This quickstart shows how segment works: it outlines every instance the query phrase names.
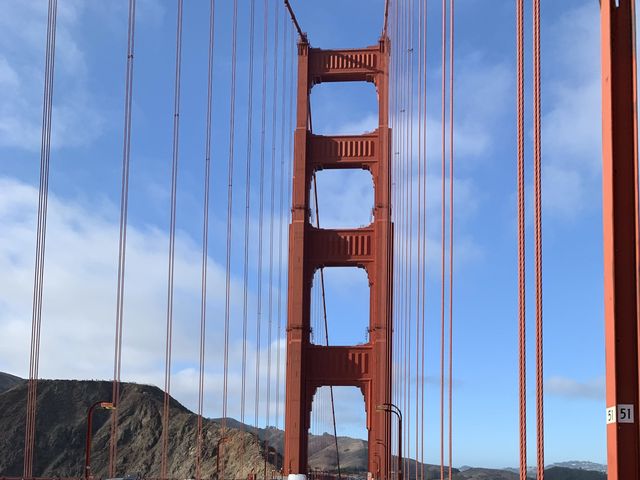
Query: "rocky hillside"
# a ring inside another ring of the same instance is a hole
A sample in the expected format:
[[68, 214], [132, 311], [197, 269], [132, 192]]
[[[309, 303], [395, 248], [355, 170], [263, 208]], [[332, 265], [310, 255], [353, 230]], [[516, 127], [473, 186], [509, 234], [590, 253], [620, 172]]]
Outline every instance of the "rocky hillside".
[[[42, 380], [38, 385], [37, 437], [34, 475], [46, 477], [77, 477], [83, 474], [87, 408], [95, 401], [111, 399], [111, 382], [95, 381]], [[163, 392], [156, 387], [134, 384], [123, 384], [119, 410], [119, 436], [118, 475], [137, 474], [146, 477], [158, 477], [161, 451]], [[221, 466], [227, 478], [246, 478], [250, 472], [263, 473], [266, 448], [271, 452], [268, 459], [282, 466], [283, 432], [275, 428], [255, 429], [228, 418], [227, 423], [229, 431], [222, 447]], [[20, 378], [0, 373], [0, 476], [21, 476], [22, 470], [27, 383]], [[197, 416], [173, 399], [170, 404], [169, 477], [185, 479], [194, 477]], [[92, 470], [95, 477], [106, 477], [108, 459], [111, 419], [109, 411], [96, 410], [94, 416]], [[365, 479], [368, 447], [366, 441], [347, 437], [338, 437], [342, 471]], [[221, 435], [221, 420], [203, 419], [204, 440], [202, 456], [202, 477], [214, 478], [216, 472], [217, 448]], [[330, 472], [336, 470], [335, 444], [332, 435], [310, 436], [310, 468]], [[518, 475], [512, 471], [465, 467], [454, 471], [454, 480], [518, 480]], [[553, 466], [544, 471], [546, 480], [606, 480], [606, 473]], [[440, 479], [439, 466], [425, 465], [425, 480]], [[406, 480], [415, 480], [416, 464], [412, 461], [404, 476]], [[267, 470], [274, 471], [274, 466], [268, 463]]]
[[[36, 447], [34, 475], [48, 477], [74, 477], [82, 475], [83, 471], [87, 408], [92, 402], [111, 399], [111, 382], [44, 380], [39, 382]], [[135, 473], [147, 477], [158, 477], [161, 451], [163, 392], [155, 387], [133, 384], [124, 384], [119, 409], [119, 433], [118, 474]], [[26, 386], [24, 382], [0, 394], [0, 476], [17, 476], [22, 475], [25, 414]], [[175, 478], [193, 478], [194, 474], [197, 416], [173, 399], [170, 404], [169, 476]], [[232, 429], [222, 447], [221, 468], [229, 478], [246, 478], [251, 471], [262, 472], [264, 467], [264, 447], [253, 434]], [[94, 416], [94, 430], [92, 471], [96, 477], [105, 477], [107, 473], [110, 431], [110, 412], [96, 409]], [[205, 418], [203, 426], [204, 442], [202, 457], [202, 475], [209, 478], [215, 476], [218, 441], [221, 437], [221, 425]]]

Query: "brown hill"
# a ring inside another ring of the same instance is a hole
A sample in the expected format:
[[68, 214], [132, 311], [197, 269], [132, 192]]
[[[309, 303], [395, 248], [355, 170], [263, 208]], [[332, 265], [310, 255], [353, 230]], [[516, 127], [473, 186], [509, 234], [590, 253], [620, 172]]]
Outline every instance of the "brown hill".
[[16, 376], [6, 373], [0, 372], [0, 393], [10, 389], [19, 384], [24, 382], [25, 380]]
[[[36, 446], [34, 458], [34, 475], [48, 477], [80, 477], [83, 473], [87, 407], [96, 401], [111, 399], [111, 383], [102, 381], [41, 380], [38, 387], [36, 434]], [[159, 477], [160, 471], [163, 392], [155, 387], [133, 384], [123, 384], [120, 404], [118, 409], [119, 423], [117, 474], [137, 474], [147, 477]], [[26, 382], [0, 394], [0, 476], [18, 476], [22, 475], [26, 393]], [[170, 403], [170, 411], [168, 475], [174, 478], [193, 478], [195, 470], [195, 459], [197, 416], [172, 399]], [[230, 429], [222, 447], [221, 466], [228, 478], [246, 478], [251, 471], [264, 472], [264, 447], [253, 434]], [[96, 410], [94, 416], [94, 429], [92, 455], [92, 473], [98, 477], [107, 477], [110, 430], [110, 412]], [[222, 434], [220, 424], [204, 418], [203, 423], [204, 445], [202, 455], [202, 477], [214, 477], [216, 472], [217, 446]]]
[[[34, 475], [48, 477], [77, 477], [83, 474], [87, 407], [96, 401], [111, 399], [111, 382], [93, 381], [41, 380], [38, 387], [38, 410]], [[119, 410], [119, 450], [117, 475], [134, 474], [146, 477], [158, 477], [161, 451], [163, 391], [155, 387], [135, 384], [123, 384]], [[228, 418], [228, 434], [222, 448], [221, 465], [227, 478], [246, 478], [250, 472], [263, 473], [266, 447], [270, 450], [269, 460], [282, 464], [283, 432], [277, 428], [255, 429]], [[5, 374], [0, 375], [0, 476], [20, 476], [22, 472], [25, 414], [27, 387], [25, 380]], [[197, 416], [172, 398], [170, 405], [169, 476], [173, 478], [193, 478], [195, 471], [195, 459]], [[111, 423], [109, 411], [96, 410], [94, 416], [92, 470], [95, 477], [106, 477]], [[368, 446], [366, 440], [338, 437], [342, 472], [365, 478]], [[203, 419], [202, 477], [216, 478], [217, 445], [222, 435], [220, 420]], [[336, 472], [335, 444], [331, 435], [310, 436], [310, 468], [330, 472]], [[463, 471], [454, 470], [454, 480], [517, 480], [517, 474], [504, 470], [471, 468]], [[544, 472], [547, 480], [606, 480], [604, 473], [552, 466]], [[425, 480], [440, 479], [439, 466], [425, 465]], [[415, 479], [416, 463], [410, 460], [404, 479]], [[269, 475], [274, 465], [267, 464]]]

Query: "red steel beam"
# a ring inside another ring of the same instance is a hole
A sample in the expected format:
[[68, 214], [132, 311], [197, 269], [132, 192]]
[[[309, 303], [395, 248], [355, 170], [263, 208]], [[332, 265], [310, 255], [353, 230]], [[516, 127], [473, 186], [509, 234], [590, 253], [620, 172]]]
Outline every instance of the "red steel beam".
[[634, 0], [601, 0], [603, 169], [604, 286], [605, 300], [606, 385], [607, 419], [608, 480], [640, 480], [640, 431], [638, 427], [639, 384], [639, 364], [638, 351], [639, 339], [638, 240], [638, 190], [635, 31]]

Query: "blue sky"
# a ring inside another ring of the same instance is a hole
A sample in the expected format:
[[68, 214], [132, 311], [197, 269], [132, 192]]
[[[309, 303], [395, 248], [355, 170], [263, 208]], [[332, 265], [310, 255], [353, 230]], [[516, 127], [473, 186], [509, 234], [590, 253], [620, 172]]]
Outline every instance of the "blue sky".
[[[465, 0], [457, 4], [456, 240], [454, 442], [454, 465], [511, 466], [517, 464], [517, 344], [515, 178], [514, 1]], [[605, 462], [599, 87], [599, 23], [597, 2], [568, 0], [543, 4], [544, 301], [547, 462], [581, 459]], [[59, 11], [42, 347], [40, 372], [44, 378], [110, 378], [112, 373], [126, 24], [126, 1], [94, 2], [59, 0]], [[176, 2], [165, 0], [139, 0], [136, 39], [128, 258], [126, 284], [123, 373], [125, 379], [162, 385], [168, 239]], [[5, 273], [0, 280], [0, 370], [27, 377], [35, 230], [46, 12], [46, 1], [4, 0], [0, 29], [0, 269]], [[197, 398], [197, 364], [208, 26], [207, 2], [185, 2], [176, 279], [173, 394], [193, 409]], [[216, 18], [212, 193], [206, 414], [221, 415], [221, 368], [229, 118], [231, 1], [218, 0]], [[240, 1], [239, 21], [236, 143], [233, 219], [230, 414], [239, 418], [239, 364], [241, 360], [242, 277], [248, 84], [248, 1]], [[292, 2], [313, 46], [340, 48], [375, 44], [382, 25], [383, 0], [305, 2]], [[360, 133], [375, 128], [377, 108], [372, 85], [321, 85], [312, 92], [314, 131], [329, 133]], [[439, 205], [436, 175], [430, 175], [430, 214], [427, 354], [426, 461], [437, 462], [439, 325], [437, 267]], [[368, 223], [372, 201], [371, 180], [364, 172], [324, 173], [318, 176], [321, 221], [324, 226], [356, 226]], [[363, 272], [326, 271], [331, 341], [336, 344], [365, 341], [366, 309], [367, 284]], [[272, 141], [277, 168], [290, 149], [281, 143], [282, 99], [278, 97], [274, 138], [272, 121], [274, 1], [269, 1], [269, 72], [266, 108], [264, 267], [261, 378], [266, 379]], [[249, 342], [256, 345], [258, 211], [263, 8], [257, 1], [256, 19], [249, 306]], [[439, 2], [429, 2], [429, 171], [438, 173]], [[338, 427], [342, 434], [364, 436], [364, 404], [359, 391], [337, 389]], [[285, 290], [278, 288], [278, 253], [274, 253], [272, 279], [273, 363], [277, 353], [278, 310], [286, 312]], [[286, 204], [281, 216], [277, 181], [274, 206], [274, 246], [279, 246], [281, 224], [286, 262]], [[276, 406], [274, 391], [269, 423], [282, 422], [282, 391]], [[282, 59], [284, 9], [279, 4], [279, 63]], [[287, 71], [284, 121], [288, 122], [290, 83]], [[288, 66], [295, 51], [287, 20]], [[313, 423], [316, 431], [328, 430], [326, 415]], [[253, 405], [253, 384], [249, 381], [248, 404]], [[255, 375], [253, 354], [249, 358], [249, 375]], [[259, 421], [264, 426], [266, 412], [262, 406]]]

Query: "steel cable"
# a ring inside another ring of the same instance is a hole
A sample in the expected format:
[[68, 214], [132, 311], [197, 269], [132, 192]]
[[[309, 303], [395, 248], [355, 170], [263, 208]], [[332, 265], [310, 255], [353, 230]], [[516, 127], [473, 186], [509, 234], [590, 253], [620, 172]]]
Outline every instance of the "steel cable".
[[[283, 41], [282, 88], [282, 93], [280, 131], [281, 136], [280, 141], [280, 168], [279, 203], [278, 210], [279, 214], [278, 237], [278, 272], [277, 301], [277, 317], [278, 321], [277, 330], [276, 357], [276, 370], [275, 425], [277, 429], [279, 425], [281, 378], [280, 372], [281, 362], [282, 308], [282, 275], [283, 253], [283, 230], [284, 226], [283, 222], [284, 218], [283, 206], [284, 202], [284, 183], [285, 179], [284, 164], [285, 140], [286, 97], [285, 93], [287, 84], [287, 74], [288, 50], [287, 46], [288, 34], [288, 23], [283, 20]], [[276, 455], [275, 463], [278, 470], [278, 460]]]
[[417, 50], [418, 74], [417, 78], [418, 88], [418, 102], [417, 125], [418, 132], [417, 149], [417, 238], [416, 296], [416, 329], [415, 344], [416, 348], [415, 361], [416, 374], [415, 397], [416, 406], [415, 431], [416, 470], [415, 475], [416, 480], [420, 478], [423, 471], [418, 472], [418, 461], [420, 457], [420, 401], [420, 352], [421, 324], [420, 320], [422, 299], [422, 288], [421, 265], [423, 260], [422, 255], [422, 185], [421, 178], [423, 174], [422, 167], [422, 158], [423, 154], [422, 145], [422, 125], [423, 117], [422, 105], [423, 87], [422, 78], [424, 65], [422, 61], [423, 26], [422, 21], [424, 13], [422, 0], [418, 2], [418, 45]]
[[447, 69], [447, 4], [446, 0], [442, 0], [442, 56], [441, 60], [442, 70], [441, 101], [441, 317], [440, 362], [440, 474], [441, 480], [444, 480], [445, 475], [444, 470], [444, 455], [445, 393], [445, 319], [445, 278], [446, 270], [445, 266], [446, 246], [446, 135], [446, 93], [447, 85], [446, 81]]
[[255, 388], [256, 392], [255, 403], [255, 422], [254, 427], [258, 427], [259, 418], [260, 396], [261, 342], [262, 305], [263, 261], [263, 231], [264, 209], [264, 180], [265, 158], [266, 134], [266, 102], [267, 80], [268, 52], [269, 41], [268, 30], [268, 0], [264, 0], [263, 5], [264, 12], [263, 19], [262, 86], [261, 103], [261, 125], [260, 148], [260, 170], [259, 195], [258, 248], [257, 271], [257, 304], [256, 327], [256, 383]]
[[452, 433], [453, 419], [453, 315], [454, 259], [454, 141], [454, 33], [455, 21], [454, 17], [455, 0], [450, 0], [449, 31], [449, 131], [449, 360], [449, 370], [448, 375], [449, 379], [448, 390], [448, 421], [449, 443], [448, 447], [449, 453], [448, 478], [452, 480], [452, 459], [453, 437]]
[[166, 342], [165, 349], [165, 370], [163, 412], [162, 446], [161, 461], [161, 479], [167, 479], [169, 429], [172, 348], [173, 316], [174, 286], [175, 248], [177, 189], [177, 183], [179, 156], [179, 126], [182, 52], [183, 12], [183, 0], [178, 0], [176, 39], [176, 52], [174, 98], [173, 132], [171, 190], [170, 211], [169, 255], [167, 298]]
[[537, 464], [538, 480], [544, 480], [544, 435], [543, 348], [542, 275], [542, 227], [541, 142], [541, 27], [540, 0], [533, 0], [533, 57], [534, 61], [533, 70], [533, 85], [534, 131], [534, 226], [536, 317], [536, 403], [537, 425]]
[[[338, 478], [342, 479], [339, 451], [335, 410], [334, 395], [333, 386], [329, 386], [332, 423], [334, 435], [337, 468], [338, 474]], [[320, 267], [320, 285], [322, 300], [322, 310], [324, 323], [325, 345], [329, 348], [328, 320], [326, 302], [324, 275], [324, 267]], [[315, 172], [313, 176], [314, 201], [315, 207], [315, 217], [316, 228], [320, 229], [317, 182]]]
[[421, 383], [421, 416], [422, 420], [421, 429], [421, 480], [424, 480], [425, 421], [424, 411], [425, 397], [425, 331], [426, 301], [426, 284], [427, 278], [426, 274], [427, 252], [427, 164], [428, 157], [427, 154], [427, 35], [428, 31], [427, 26], [427, 13], [428, 1], [424, 0], [423, 13], [423, 43], [422, 47], [423, 77], [421, 80], [423, 87], [423, 110], [424, 120], [422, 124], [423, 157], [422, 184], [422, 190], [423, 194], [422, 203], [422, 235], [423, 239], [422, 250], [422, 296], [421, 319], [421, 371], [420, 375]]
[[207, 294], [208, 250], [210, 181], [211, 164], [212, 110], [214, 42], [215, 26], [215, 0], [211, 0], [210, 3], [207, 84], [207, 107], [206, 120], [205, 143], [204, 197], [203, 206], [203, 232], [201, 270], [201, 293], [200, 316], [199, 359], [198, 394], [198, 414], [196, 444], [195, 473], [195, 480], [201, 480], [201, 462], [203, 442], [203, 420], [204, 398], [205, 363], [206, 320]]
[[[233, 187], [235, 140], [235, 123], [237, 56], [238, 18], [238, 0], [234, 0], [233, 8], [231, 69], [229, 135], [228, 174], [227, 207], [226, 243], [226, 272], [225, 295], [224, 336], [224, 359], [222, 413], [222, 438], [226, 438], [227, 431], [228, 401], [229, 357], [231, 282], [231, 273], [233, 206]], [[220, 462], [222, 467], [221, 478], [224, 478], [224, 462]]]
[[[271, 127], [271, 170], [270, 193], [270, 217], [269, 240], [269, 276], [268, 299], [268, 337], [267, 352], [266, 415], [266, 426], [269, 426], [271, 410], [272, 341], [273, 325], [273, 287], [274, 241], [275, 201], [275, 178], [276, 168], [275, 164], [276, 150], [276, 135], [278, 83], [279, 23], [279, 3], [275, 2], [274, 53], [273, 76], [272, 116]], [[267, 454], [269, 448], [267, 441]]]
[[525, 275], [525, 203], [524, 126], [524, 0], [518, 0], [516, 6], [517, 40], [516, 38], [517, 58], [517, 186], [518, 193], [517, 197], [518, 211], [518, 289], [519, 293], [518, 300], [519, 322], [519, 414], [520, 436], [519, 440], [520, 450], [520, 480], [526, 480], [527, 471], [526, 422], [526, 348]]
[[[245, 169], [245, 213], [244, 236], [243, 283], [242, 331], [241, 403], [240, 408], [240, 415], [241, 429], [244, 430], [245, 422], [246, 398], [247, 354], [248, 324], [249, 269], [250, 222], [252, 163], [253, 117], [254, 54], [255, 46], [255, 0], [251, 0], [250, 7], [249, 52], [248, 87], [247, 126], [246, 164]], [[242, 447], [243, 461], [245, 453], [245, 443], [243, 440]]]
[[27, 397], [23, 470], [24, 477], [29, 478], [33, 476], [33, 472], [37, 402], [37, 389], [39, 362], [43, 293], [48, 195], [49, 167], [50, 160], [53, 95], [57, 13], [57, 0], [48, 0], [47, 31], [45, 54], [45, 74], [44, 83], [40, 165], [39, 193], [37, 219], [33, 298], [32, 309], [32, 322], [30, 352], [29, 379], [27, 386]]
[[[112, 391], [112, 404], [117, 407], [119, 403], [121, 371], [123, 324], [123, 314], [126, 258], [126, 248], [128, 205], [129, 171], [130, 157], [131, 129], [133, 82], [135, 23], [135, 16], [136, 0], [129, 0], [128, 9], [128, 25], [127, 54], [125, 80], [123, 151], [120, 209], [119, 238], [118, 269], [117, 278], [114, 364], [114, 375]], [[117, 440], [118, 412], [117, 408], [111, 411], [111, 424], [109, 458], [109, 477], [115, 477], [117, 462]]]

